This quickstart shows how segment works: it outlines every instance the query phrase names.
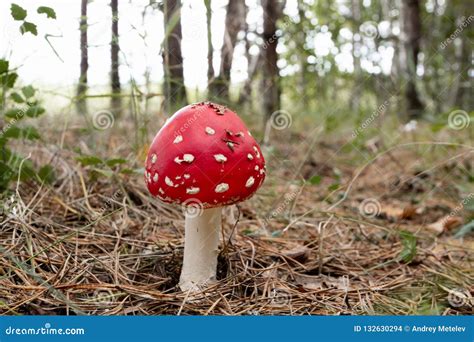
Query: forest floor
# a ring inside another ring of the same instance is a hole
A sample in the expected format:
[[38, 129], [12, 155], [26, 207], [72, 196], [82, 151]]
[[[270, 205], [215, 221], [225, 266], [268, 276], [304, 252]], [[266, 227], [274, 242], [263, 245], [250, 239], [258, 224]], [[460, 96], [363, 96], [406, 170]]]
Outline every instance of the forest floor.
[[[30, 153], [34, 163], [49, 163], [56, 168], [56, 180], [50, 185], [20, 183], [11, 197], [11, 210], [1, 216], [0, 245], [0, 314], [13, 314], [183, 315], [246, 315], [421, 314], [452, 315], [473, 313], [474, 271], [474, 237], [466, 225], [472, 218], [474, 167], [473, 148], [463, 144], [423, 143], [392, 142], [387, 148], [385, 142], [375, 139], [356, 144], [285, 132], [285, 139], [275, 139], [270, 148], [264, 148], [268, 166], [268, 176], [264, 185], [251, 200], [225, 209], [217, 283], [198, 295], [183, 293], [177, 287], [183, 251], [183, 214], [181, 208], [163, 204], [149, 195], [140, 173], [108, 173], [96, 166], [81, 166], [72, 150], [42, 143], [23, 146], [25, 156]], [[125, 147], [128, 135], [107, 133], [108, 150], [119, 156], [130, 156], [134, 153]], [[87, 147], [76, 143], [74, 129], [60, 138], [66, 146], [78, 147], [87, 153]], [[449, 136], [440, 136], [438, 141], [453, 141]], [[135, 164], [140, 168], [140, 156]]]

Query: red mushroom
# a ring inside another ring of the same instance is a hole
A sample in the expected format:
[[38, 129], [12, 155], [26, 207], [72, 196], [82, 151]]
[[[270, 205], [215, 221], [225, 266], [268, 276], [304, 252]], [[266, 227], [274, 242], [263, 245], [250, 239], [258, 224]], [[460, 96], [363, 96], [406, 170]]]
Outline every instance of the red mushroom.
[[184, 259], [180, 282], [181, 290], [196, 290], [215, 280], [221, 219], [222, 207], [244, 201], [253, 195], [263, 182], [265, 177], [265, 162], [259, 146], [237, 114], [223, 106], [208, 102], [203, 102], [184, 107], [172, 116], [156, 135], [149, 150], [145, 170], [145, 180], [151, 194], [166, 202], [179, 204], [196, 209], [186, 211]]

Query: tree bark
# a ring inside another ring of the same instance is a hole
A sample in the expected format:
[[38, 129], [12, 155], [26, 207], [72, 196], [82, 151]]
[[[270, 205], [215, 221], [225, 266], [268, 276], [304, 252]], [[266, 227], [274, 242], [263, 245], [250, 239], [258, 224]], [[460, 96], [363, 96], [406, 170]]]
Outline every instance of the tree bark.
[[421, 31], [420, 6], [419, 0], [402, 0], [402, 9], [401, 13], [402, 19], [402, 24], [403, 40], [405, 60], [404, 66], [405, 68], [405, 79], [406, 81], [404, 93], [408, 117], [409, 119], [418, 118], [422, 113], [423, 107], [424, 107], [420, 99], [418, 91], [416, 87], [416, 70], [418, 62], [418, 55], [420, 51]]
[[227, 7], [227, 10], [225, 22], [225, 29], [222, 49], [221, 52], [221, 56], [220, 73], [215, 82], [214, 93], [213, 95], [225, 102], [229, 102], [229, 98], [230, 78], [232, 66], [234, 49], [237, 41], [237, 36], [240, 30], [244, 29], [245, 17], [245, 4], [244, 0], [229, 0]]
[[361, 18], [360, 5], [359, 0], [351, 0], [352, 10], [352, 25], [353, 31], [352, 46], [352, 50], [354, 69], [354, 82], [351, 99], [350, 100], [350, 106], [352, 111], [358, 112], [360, 108], [360, 99], [362, 92], [362, 72], [360, 58], [360, 43], [355, 40], [355, 33], [359, 33], [359, 28], [361, 24]]
[[243, 86], [240, 90], [239, 94], [238, 103], [241, 105], [245, 104], [251, 101], [251, 92], [252, 90], [251, 85], [253, 80], [253, 76], [256, 70], [252, 70], [252, 63], [256, 63], [256, 59], [254, 62], [251, 57], [250, 50], [251, 45], [248, 38], [249, 32], [249, 26], [247, 22], [248, 7], [244, 2], [244, 35], [245, 51], [245, 55], [247, 63], [247, 79]]
[[117, 114], [120, 112], [122, 104], [120, 95], [121, 91], [121, 87], [119, 73], [119, 40], [118, 23], [119, 19], [118, 14], [118, 0], [111, 0], [112, 18], [112, 26], [111, 49], [111, 88], [112, 92], [111, 107], [112, 111]]
[[277, 65], [278, 55], [276, 50], [278, 42], [278, 37], [276, 33], [277, 28], [276, 24], [282, 13], [282, 5], [276, 0], [262, 0], [262, 4], [264, 16], [263, 31], [263, 36], [264, 44], [262, 50], [262, 62], [263, 70], [261, 87], [262, 87], [263, 110], [265, 122], [264, 126], [273, 113], [280, 108], [280, 94], [281, 92], [279, 82], [279, 70]]
[[83, 114], [87, 114], [87, 104], [85, 96], [87, 91], [88, 85], [87, 72], [88, 74], [88, 40], [87, 33], [88, 29], [87, 16], [87, 0], [81, 0], [81, 8], [80, 27], [79, 25], [80, 33], [80, 75], [77, 90], [77, 109], [79, 113]]
[[186, 91], [184, 83], [183, 68], [183, 60], [181, 48], [182, 33], [181, 28], [181, 0], [164, 0], [163, 6], [165, 29], [165, 36], [163, 54], [164, 76], [164, 87], [165, 103], [167, 111], [170, 112], [186, 103]]
[[211, 97], [211, 90], [210, 86], [213, 81], [215, 73], [213, 66], [213, 56], [214, 54], [212, 40], [212, 15], [211, 0], [205, 0], [206, 11], [207, 27], [208, 52], [207, 56], [208, 64], [207, 76], [208, 82], [207, 88], [208, 92], [208, 96]]

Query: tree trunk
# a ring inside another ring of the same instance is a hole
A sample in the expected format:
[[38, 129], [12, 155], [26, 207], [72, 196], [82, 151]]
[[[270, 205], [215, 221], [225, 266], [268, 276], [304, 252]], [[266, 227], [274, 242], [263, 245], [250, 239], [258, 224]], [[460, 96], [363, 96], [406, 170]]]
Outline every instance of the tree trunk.
[[212, 15], [211, 0], [205, 0], [206, 11], [207, 25], [208, 52], [207, 56], [208, 64], [207, 76], [208, 82], [207, 88], [208, 92], [208, 97], [211, 97], [211, 84], [213, 81], [215, 75], [213, 65], [213, 56], [214, 50], [213, 52], [212, 35]]
[[230, 79], [234, 50], [237, 40], [237, 36], [240, 30], [244, 29], [245, 15], [245, 4], [244, 0], [229, 0], [227, 7], [227, 10], [225, 22], [225, 29], [222, 49], [221, 54], [220, 74], [219, 75], [215, 82], [214, 95], [221, 100], [225, 102], [229, 102], [229, 97]]
[[182, 32], [181, 29], [181, 0], [164, 0], [163, 6], [165, 29], [165, 36], [163, 54], [164, 76], [164, 91], [166, 108], [169, 113], [180, 107], [187, 102], [184, 82], [183, 69], [183, 59], [181, 49]]
[[263, 68], [262, 81], [262, 89], [263, 109], [265, 124], [274, 112], [280, 108], [280, 97], [279, 74], [279, 70], [277, 65], [278, 55], [276, 50], [278, 42], [278, 38], [276, 34], [277, 27], [276, 24], [282, 13], [282, 5], [276, 0], [262, 0], [262, 4], [264, 16], [263, 33], [263, 37], [264, 43], [262, 51], [262, 64]]
[[402, 27], [404, 51], [405, 61], [404, 65], [405, 69], [405, 78], [406, 82], [405, 87], [405, 96], [408, 119], [418, 118], [421, 114], [423, 109], [423, 105], [420, 99], [416, 86], [416, 70], [418, 62], [418, 55], [420, 50], [421, 30], [420, 7], [419, 0], [402, 0], [402, 9], [401, 13], [402, 19]]
[[359, 56], [360, 52], [360, 42], [355, 40], [355, 33], [359, 33], [359, 28], [361, 24], [361, 16], [359, 0], [351, 0], [352, 10], [352, 27], [353, 31], [352, 46], [352, 50], [354, 69], [354, 84], [350, 101], [350, 106], [352, 111], [359, 112], [360, 106], [360, 99], [362, 91], [362, 74], [360, 58]]
[[80, 75], [77, 90], [77, 109], [79, 113], [83, 114], [87, 114], [87, 105], [85, 96], [87, 91], [87, 87], [88, 79], [87, 81], [88, 65], [88, 40], [87, 33], [88, 29], [87, 16], [87, 0], [81, 0], [81, 4], [80, 31], [80, 51], [81, 55], [80, 60]]
[[119, 73], [119, 40], [118, 23], [119, 19], [118, 14], [118, 0], [111, 0], [112, 18], [112, 26], [111, 49], [111, 88], [112, 92], [111, 107], [112, 111], [118, 115], [121, 110], [121, 99], [120, 95], [121, 91], [121, 87]]
[[244, 3], [244, 35], [245, 51], [245, 55], [247, 63], [247, 78], [243, 86], [240, 90], [238, 102], [241, 105], [251, 102], [251, 97], [252, 87], [251, 87], [255, 72], [258, 56], [252, 57], [250, 53], [250, 49], [251, 45], [248, 38], [249, 32], [249, 26], [247, 22], [248, 6]]

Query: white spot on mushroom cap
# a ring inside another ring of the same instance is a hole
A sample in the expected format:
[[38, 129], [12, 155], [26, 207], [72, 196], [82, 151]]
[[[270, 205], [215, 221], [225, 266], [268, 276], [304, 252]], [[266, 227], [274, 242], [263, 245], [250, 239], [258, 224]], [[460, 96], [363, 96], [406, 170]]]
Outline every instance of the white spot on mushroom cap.
[[200, 189], [201, 188], [195, 187], [190, 187], [186, 189], [186, 193], [189, 194], [195, 194], [199, 193]]
[[164, 192], [162, 188], [159, 188], [158, 192], [159, 190], [159, 193], [164, 194]]
[[158, 173], [155, 173], [153, 177], [153, 181], [156, 183], [158, 181], [159, 177]]
[[179, 136], [176, 136], [173, 142], [175, 144], [177, 144], [183, 141], [183, 136], [181, 135], [177, 135]]
[[255, 152], [256, 157], [259, 158], [260, 158], [260, 154], [257, 147], [255, 146], [253, 146], [253, 148]]
[[157, 155], [156, 154], [152, 154], [151, 161], [152, 165], [153, 164], [157, 161]]
[[183, 157], [183, 161], [189, 163], [193, 162], [194, 160], [194, 156], [191, 154], [184, 154]]
[[214, 156], [215, 160], [218, 162], [219, 162], [223, 163], [227, 161], [227, 158], [222, 154], [217, 154], [215, 155]]
[[189, 179], [190, 177], [190, 175], [189, 174], [185, 174], [182, 176], [186, 179]]
[[254, 169], [256, 170], [254, 171], [259, 171], [259, 166], [257, 165], [255, 165]]
[[210, 127], [206, 127], [205, 130], [205, 132], [209, 135], [213, 135], [215, 134], [215, 130]]
[[247, 181], [245, 186], [248, 188], [252, 186], [253, 185], [255, 181], [254, 177], [250, 176], [252, 177], [249, 177]]
[[217, 193], [221, 193], [225, 192], [229, 189], [229, 185], [226, 183], [221, 183], [216, 186], [215, 191]]
[[248, 135], [251, 136], [252, 136], [252, 135], [250, 131], [247, 131]]
[[174, 186], [174, 184], [172, 180], [168, 177], [166, 175], [165, 179], [165, 183], [169, 186]]
[[248, 152], [247, 157], [249, 160], [253, 160], [254, 159], [252, 154], [250, 152], [249, 154]]
[[179, 164], [183, 163], [181, 162], [192, 163], [194, 161], [195, 157], [191, 154], [184, 154], [182, 159], [178, 157], [175, 158], [174, 161]]
[[266, 173], [264, 172], [266, 171], [262, 168], [261, 170], [260, 168], [260, 174]]

